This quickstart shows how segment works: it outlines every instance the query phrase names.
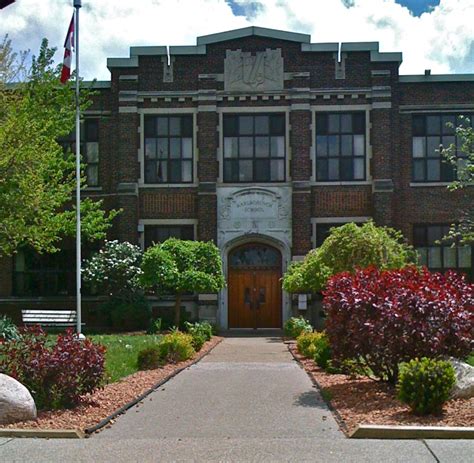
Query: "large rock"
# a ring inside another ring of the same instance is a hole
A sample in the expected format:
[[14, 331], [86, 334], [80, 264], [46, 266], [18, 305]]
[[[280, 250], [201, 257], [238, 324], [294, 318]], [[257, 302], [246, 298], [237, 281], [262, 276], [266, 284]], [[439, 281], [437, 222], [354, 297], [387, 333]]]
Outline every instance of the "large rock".
[[468, 364], [453, 358], [449, 359], [453, 366], [455, 370], [456, 374], [456, 383], [452, 391], [451, 396], [454, 398], [469, 398], [474, 397], [474, 368]]
[[16, 422], [36, 419], [37, 414], [35, 402], [27, 388], [15, 379], [7, 375], [0, 373], [0, 424], [7, 424]]

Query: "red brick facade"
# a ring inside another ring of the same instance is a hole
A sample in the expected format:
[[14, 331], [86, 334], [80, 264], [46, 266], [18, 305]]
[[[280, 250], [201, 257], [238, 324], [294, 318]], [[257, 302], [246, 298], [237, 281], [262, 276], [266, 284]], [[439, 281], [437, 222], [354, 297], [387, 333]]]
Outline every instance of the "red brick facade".
[[[284, 186], [291, 189], [291, 257], [305, 255], [313, 245], [313, 220], [350, 217], [372, 217], [377, 223], [398, 228], [411, 240], [413, 224], [450, 223], [456, 221], [459, 207], [473, 201], [473, 192], [449, 193], [444, 184], [412, 185], [412, 114], [474, 111], [474, 79], [470, 76], [442, 76], [399, 76], [398, 69], [401, 59], [399, 53], [379, 53], [376, 43], [345, 44], [310, 44], [308, 36], [254, 28], [199, 38], [196, 47], [171, 47], [169, 58], [164, 47], [139, 47], [131, 49], [130, 58], [108, 60], [111, 77], [110, 83], [99, 83], [95, 103], [85, 117], [100, 117], [100, 144], [99, 189], [85, 193], [105, 198], [108, 207], [122, 208], [123, 212], [115, 221], [110, 237], [140, 243], [140, 221], [196, 220], [197, 239], [218, 241], [218, 205], [220, 189], [227, 186], [223, 179], [223, 114], [279, 112], [286, 114], [287, 171]], [[315, 118], [317, 113], [327, 111], [338, 113], [362, 111], [367, 115], [366, 139], [368, 150], [366, 154], [368, 176], [362, 181], [320, 182], [315, 177]], [[186, 185], [148, 185], [144, 177], [144, 118], [150, 114], [192, 114], [194, 119], [193, 181]], [[239, 50], [252, 56], [271, 50], [280, 50], [283, 63], [283, 86], [280, 90], [260, 88], [233, 91], [226, 88], [225, 60], [228, 50]], [[12, 259], [1, 259], [0, 264], [0, 308], [12, 297]], [[254, 182], [263, 188], [267, 183]]]

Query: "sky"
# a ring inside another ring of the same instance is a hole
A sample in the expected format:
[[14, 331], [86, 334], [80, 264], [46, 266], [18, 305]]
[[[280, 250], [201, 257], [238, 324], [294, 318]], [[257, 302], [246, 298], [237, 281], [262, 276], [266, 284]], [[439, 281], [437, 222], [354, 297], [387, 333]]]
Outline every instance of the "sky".
[[[194, 45], [198, 36], [250, 26], [257, 26], [309, 34], [313, 43], [324, 42], [378, 41], [382, 52], [403, 52], [403, 62], [400, 69], [400, 74], [423, 74], [425, 69], [431, 69], [432, 74], [455, 73], [474, 73], [474, 0], [83, 0], [80, 15], [80, 44], [81, 76], [87, 79], [109, 80], [110, 74], [106, 66], [106, 57], [128, 57], [130, 46], [155, 45]], [[64, 39], [73, 9], [71, 0], [17, 0], [14, 4], [0, 11], [0, 40], [7, 33], [17, 51], [28, 49], [37, 55], [42, 37], [48, 38], [50, 45], [58, 48], [55, 60], [62, 61]]]

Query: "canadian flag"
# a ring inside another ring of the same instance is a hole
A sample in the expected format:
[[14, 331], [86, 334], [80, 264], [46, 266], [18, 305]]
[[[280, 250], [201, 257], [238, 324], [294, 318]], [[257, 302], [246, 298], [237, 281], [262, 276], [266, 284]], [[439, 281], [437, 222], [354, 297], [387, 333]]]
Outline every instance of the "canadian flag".
[[63, 63], [60, 80], [63, 85], [70, 79], [71, 71], [72, 51], [74, 43], [74, 14], [73, 14], [68, 30], [64, 45], [65, 50], [64, 53]]

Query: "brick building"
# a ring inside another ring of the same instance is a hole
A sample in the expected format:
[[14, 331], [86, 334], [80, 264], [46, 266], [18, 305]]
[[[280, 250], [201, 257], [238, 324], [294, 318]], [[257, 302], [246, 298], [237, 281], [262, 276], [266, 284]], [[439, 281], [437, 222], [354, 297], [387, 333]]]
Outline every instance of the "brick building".
[[[350, 221], [361, 222], [373, 218], [377, 224], [399, 228], [420, 251], [424, 263], [433, 269], [457, 268], [472, 274], [474, 253], [470, 247], [452, 248], [435, 244], [463, 206], [473, 201], [473, 189], [448, 193], [446, 186], [453, 178], [453, 170], [437, 154], [438, 145], [455, 142], [453, 131], [446, 122], [459, 123], [458, 116], [474, 114], [474, 75], [399, 75], [402, 53], [380, 53], [378, 43], [311, 43], [309, 35], [252, 27], [197, 38], [197, 46], [131, 47], [129, 58], [111, 58], [106, 62], [111, 74], [111, 81], [94, 83], [98, 93], [93, 107], [84, 115], [83, 152], [87, 162], [88, 187], [83, 194], [104, 198], [108, 207], [123, 208], [109, 237], [147, 246], [170, 236], [215, 241], [221, 250], [228, 285], [217, 298], [211, 295], [189, 296], [184, 304], [196, 315], [227, 327], [279, 327], [293, 312], [291, 297], [281, 291], [279, 280], [289, 263], [300, 258], [324, 240], [330, 226]], [[0, 308], [18, 318], [19, 309], [41, 307], [74, 308], [73, 255], [66, 250], [54, 256], [40, 258], [24, 250], [13, 259], [0, 260]], [[94, 324], [94, 307], [100, 302], [97, 298], [84, 297], [85, 321]], [[172, 305], [166, 298], [153, 304]]]

